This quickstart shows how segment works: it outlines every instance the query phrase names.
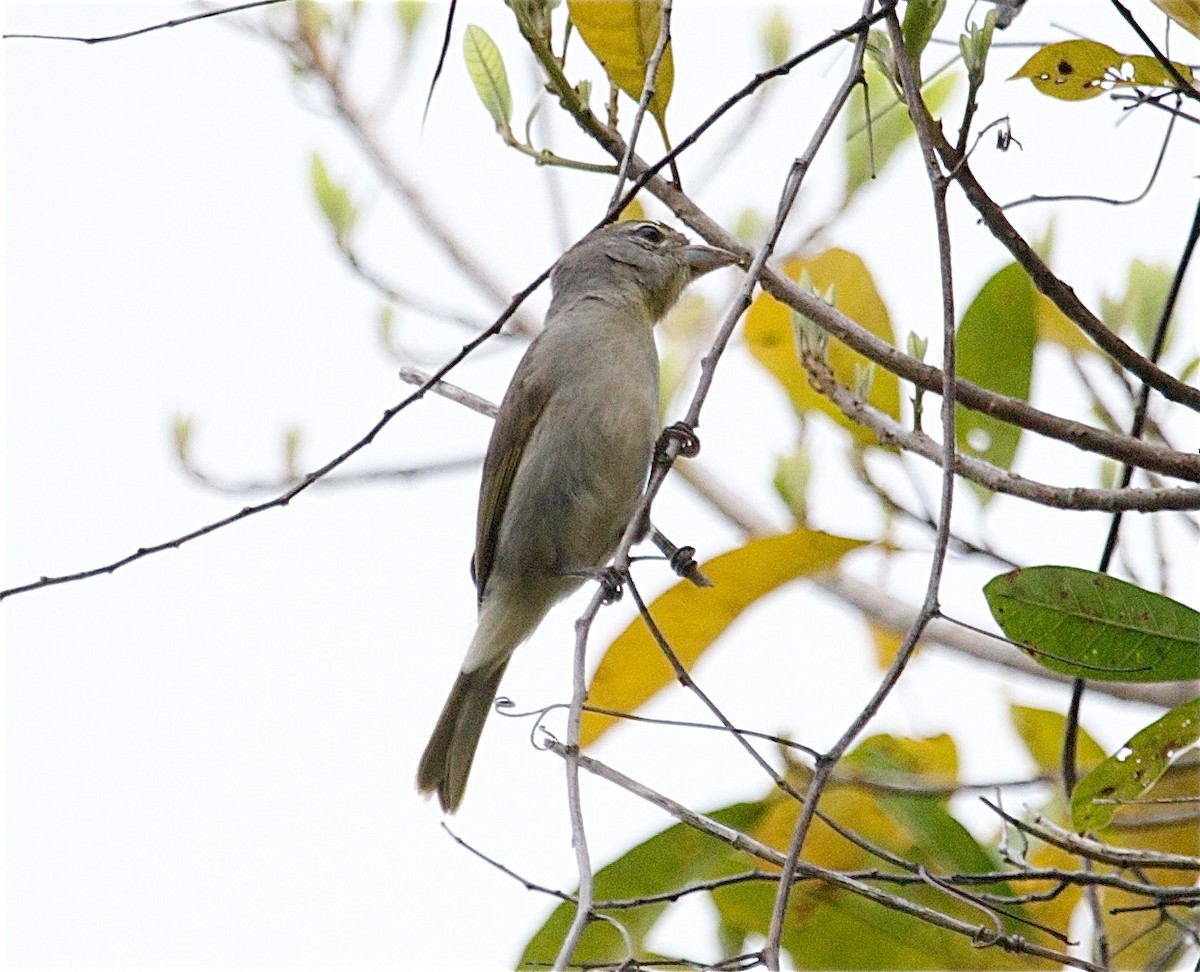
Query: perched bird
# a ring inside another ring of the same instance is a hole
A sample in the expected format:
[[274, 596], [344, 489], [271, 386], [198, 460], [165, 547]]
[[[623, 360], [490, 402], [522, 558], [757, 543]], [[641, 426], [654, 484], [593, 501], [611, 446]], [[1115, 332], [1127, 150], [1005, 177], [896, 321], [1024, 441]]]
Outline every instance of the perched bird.
[[437, 793], [442, 809], [452, 813], [460, 804], [482, 730], [513, 650], [531, 634], [548, 610], [609, 561], [629, 523], [646, 482], [658, 429], [660, 369], [652, 330], [691, 281], [736, 259], [727, 251], [691, 244], [679, 232], [655, 222], [630, 221], [605, 226], [588, 234], [560, 258], [551, 275], [552, 297], [543, 332], [530, 344], [501, 403], [483, 467], [472, 572], [478, 595], [478, 621], [475, 635], [420, 762], [416, 784], [421, 793]]

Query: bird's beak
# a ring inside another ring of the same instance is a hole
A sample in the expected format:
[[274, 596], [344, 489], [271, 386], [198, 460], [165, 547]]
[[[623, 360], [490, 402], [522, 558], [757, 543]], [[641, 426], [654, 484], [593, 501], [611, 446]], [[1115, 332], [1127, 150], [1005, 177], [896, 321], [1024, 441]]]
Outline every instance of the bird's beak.
[[735, 254], [722, 249], [700, 245], [687, 245], [684, 250], [684, 259], [691, 272], [693, 280], [713, 270], [736, 263], [739, 259]]

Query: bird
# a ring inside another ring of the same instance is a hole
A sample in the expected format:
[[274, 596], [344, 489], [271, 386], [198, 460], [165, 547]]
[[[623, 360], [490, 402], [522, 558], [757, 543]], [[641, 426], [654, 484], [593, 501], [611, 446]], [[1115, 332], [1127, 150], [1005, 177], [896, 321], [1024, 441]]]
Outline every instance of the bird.
[[483, 464], [471, 574], [477, 591], [477, 629], [421, 759], [415, 785], [426, 796], [436, 793], [443, 812], [454, 813], [461, 803], [481, 733], [514, 650], [531, 635], [551, 607], [601, 571], [613, 555], [631, 519], [645, 485], [659, 428], [659, 364], [653, 331], [692, 280], [738, 259], [726, 250], [690, 243], [683, 234], [657, 221], [633, 220], [605, 225], [590, 232], [560, 257], [551, 273], [551, 298], [543, 330], [531, 343], [517, 367], [501, 403]]

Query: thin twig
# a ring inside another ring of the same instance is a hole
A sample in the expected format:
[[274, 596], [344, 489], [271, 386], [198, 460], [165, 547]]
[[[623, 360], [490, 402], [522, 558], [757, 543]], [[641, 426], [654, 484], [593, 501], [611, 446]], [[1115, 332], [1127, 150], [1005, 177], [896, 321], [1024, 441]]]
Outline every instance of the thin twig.
[[[981, 459], [955, 452], [953, 459], [954, 472], [991, 490], [1054, 508], [1079, 512], [1088, 511], [1113, 512], [1119, 510], [1146, 512], [1165, 510], [1200, 510], [1200, 487], [1179, 487], [1110, 489], [1072, 486], [1058, 487], [1012, 473]], [[891, 416], [859, 398], [851, 391], [838, 383], [826, 363], [815, 360], [805, 362], [810, 382], [851, 420], [875, 431], [882, 444], [898, 446], [942, 466], [945, 460], [944, 452], [935, 440], [922, 432], [911, 431]]]
[[[937, 614], [941, 576], [950, 537], [950, 524], [954, 485], [953, 456], [955, 449], [955, 325], [949, 231], [945, 203], [948, 181], [939, 168], [932, 149], [928, 122], [912, 105], [921, 102], [920, 88], [906, 51], [900, 26], [894, 11], [889, 11], [886, 20], [904, 95], [914, 121], [933, 196], [938, 241], [943, 315], [943, 361], [942, 412], [944, 464], [938, 525], [923, 604], [873, 696], [816, 766], [805, 803], [794, 827], [777, 891], [763, 954], [768, 969], [777, 971], [792, 882], [821, 794], [834, 769], [859, 734], [873, 718], [902, 675], [927, 623]], [[852, 83], [860, 71], [866, 35], [861, 36], [855, 50], [856, 74], [847, 80]]]
[[657, 77], [660, 63], [670, 42], [670, 23], [672, 8], [672, 0], [660, 0], [660, 25], [655, 47], [646, 65], [643, 87], [630, 131], [625, 152], [620, 162], [611, 199], [608, 208], [610, 212], [616, 209], [621, 197], [624, 184], [628, 177], [630, 163], [635, 154], [642, 124], [650, 104], [657, 92]]
[[0, 591], [0, 600], [22, 593], [111, 573], [135, 561], [168, 549], [175, 549], [227, 526], [271, 509], [287, 506], [294, 498], [368, 446], [383, 429], [400, 413], [424, 397], [426, 393], [473, 351], [501, 329], [527, 297], [549, 277], [552, 267], [548, 267], [514, 297], [492, 326], [467, 343], [429, 377], [428, 381], [394, 406], [388, 408], [363, 436], [328, 462], [309, 473], [286, 491], [262, 503], [245, 506], [241, 510], [172, 539], [140, 548], [132, 553], [100, 566], [62, 575], [41, 577], [37, 580]]
[[235, 6], [210, 10], [128, 31], [110, 35], [87, 37], [64, 35], [51, 35], [31, 33], [4, 34], [2, 39], [24, 39], [78, 42], [86, 45], [90, 45], [123, 40], [163, 29], [172, 28], [209, 18], [283, 2], [283, 0], [254, 0]]
[[[578, 900], [575, 913], [555, 960], [554, 969], [565, 969], [572, 957], [591, 915], [593, 890], [593, 878], [587, 847], [580, 797], [578, 765], [569, 757], [566, 762], [568, 804], [579, 879]], [[658, 68], [670, 39], [671, 0], [662, 0], [660, 7], [660, 26], [656, 46], [646, 66], [643, 88], [629, 138], [627, 152], [618, 170], [608, 215], [612, 215], [624, 184], [644, 116], [655, 93]], [[579, 749], [583, 707], [587, 698], [586, 667], [586, 647], [590, 621], [585, 623], [581, 618], [576, 639], [572, 700], [568, 720], [568, 749], [576, 753]]]
[[[574, 756], [582, 770], [604, 779], [661, 809], [685, 824], [776, 867], [784, 865], [786, 855], [760, 841], [688, 807], [587, 755], [576, 752]], [[904, 913], [933, 925], [961, 934], [975, 941], [988, 934], [989, 929], [962, 921], [904, 898], [892, 895], [844, 873], [823, 868], [801, 860], [797, 865], [795, 879], [817, 879], [834, 888], [856, 894], [883, 906]], [[1015, 954], [1029, 954], [1090, 972], [1103, 972], [1102, 968], [1086, 960], [1050, 949], [1014, 935], [1005, 935], [988, 945]], [[550, 740], [545, 748], [564, 759], [568, 758], [569, 748], [557, 740]]]

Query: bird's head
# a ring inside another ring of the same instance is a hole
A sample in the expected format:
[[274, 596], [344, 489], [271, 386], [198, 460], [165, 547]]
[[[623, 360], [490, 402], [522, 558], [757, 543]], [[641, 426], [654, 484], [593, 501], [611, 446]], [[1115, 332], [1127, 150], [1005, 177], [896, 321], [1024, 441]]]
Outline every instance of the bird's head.
[[610, 224], [594, 230], [563, 255], [552, 274], [552, 287], [556, 296], [563, 293], [626, 297], [643, 302], [653, 321], [661, 319], [691, 282], [710, 271], [736, 262], [737, 256], [722, 249], [689, 243], [681, 233], [661, 223], [640, 220]]

